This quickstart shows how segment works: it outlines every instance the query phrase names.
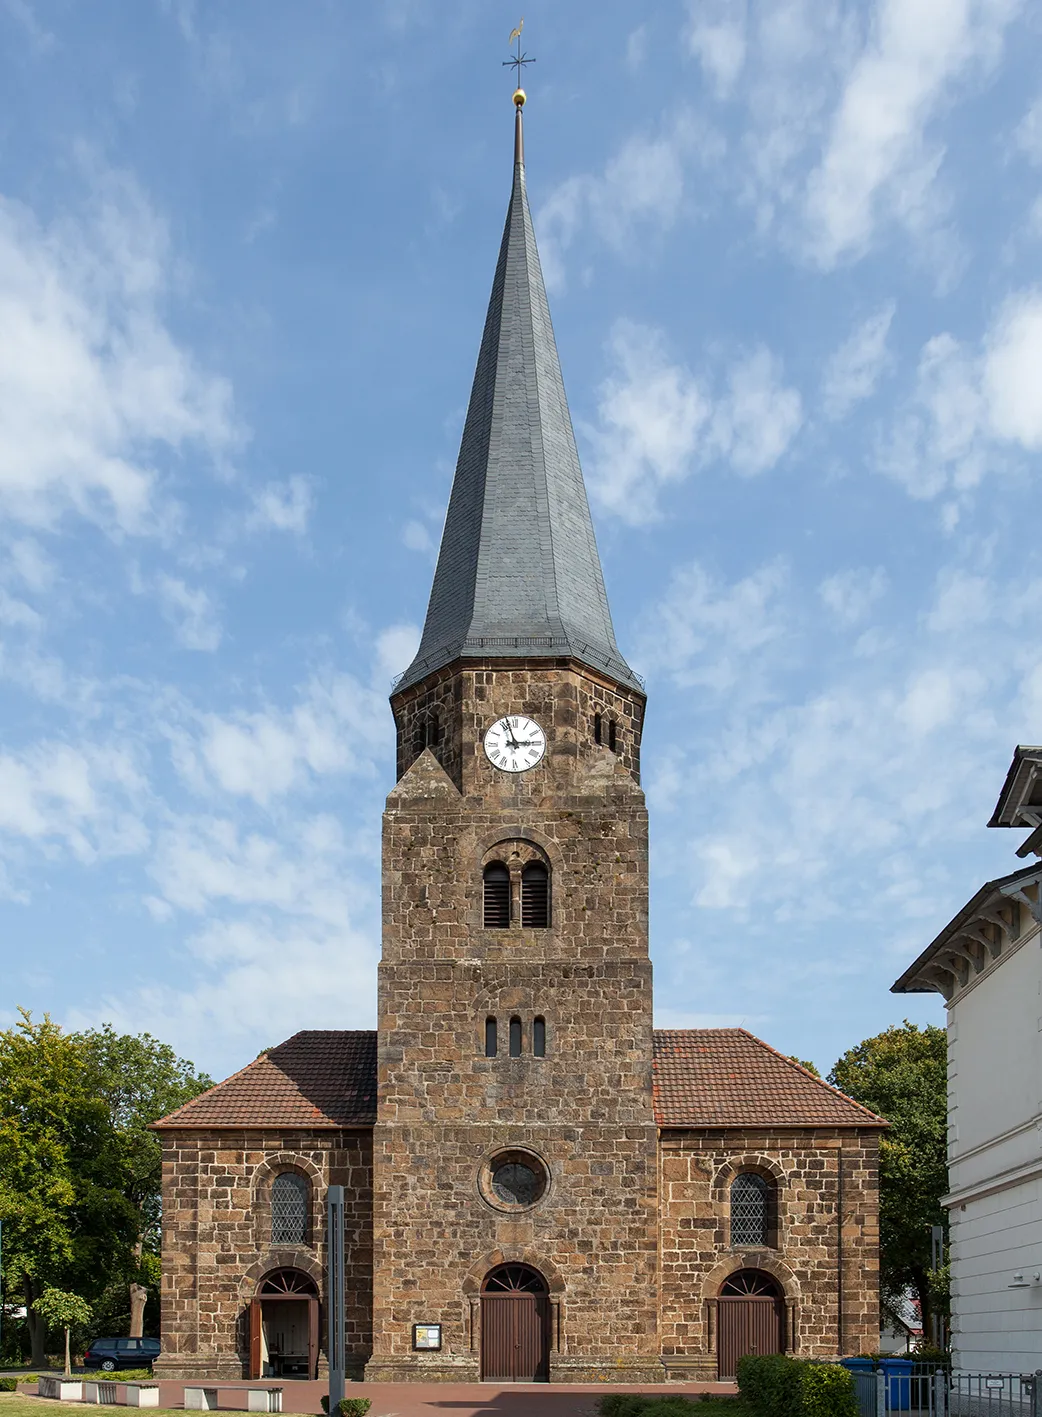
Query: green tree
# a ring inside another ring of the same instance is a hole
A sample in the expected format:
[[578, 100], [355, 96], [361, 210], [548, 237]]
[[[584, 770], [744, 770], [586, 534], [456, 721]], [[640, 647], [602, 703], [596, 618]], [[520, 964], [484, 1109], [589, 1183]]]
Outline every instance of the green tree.
[[134, 1241], [135, 1213], [123, 1194], [120, 1146], [103, 1101], [98, 1095], [80, 1042], [46, 1016], [39, 1023], [23, 1010], [18, 1025], [0, 1033], [0, 1216], [3, 1220], [4, 1272], [10, 1286], [21, 1290], [25, 1301], [33, 1365], [43, 1364], [46, 1323], [36, 1303], [48, 1287], [87, 1293], [98, 1292], [111, 1272], [114, 1260]]
[[64, 1373], [67, 1378], [71, 1376], [70, 1330], [74, 1324], [86, 1324], [91, 1318], [91, 1307], [86, 1301], [76, 1295], [49, 1286], [33, 1303], [34, 1312], [45, 1322], [64, 1329], [65, 1343], [65, 1358]]
[[129, 1290], [130, 1336], [141, 1336], [148, 1291], [157, 1287], [161, 1215], [161, 1144], [148, 1126], [214, 1084], [206, 1074], [196, 1072], [192, 1063], [177, 1056], [175, 1050], [146, 1033], [138, 1035], [118, 1034], [110, 1025], [78, 1035], [94, 1092], [103, 1103], [117, 1142], [122, 1194], [135, 1215], [133, 1243], [125, 1256], [123, 1281]]
[[947, 1189], [947, 1039], [945, 1029], [931, 1025], [921, 1028], [906, 1021], [850, 1049], [837, 1062], [827, 1079], [848, 1095], [886, 1118], [891, 1124], [880, 1143], [880, 1240], [881, 1284], [884, 1300], [893, 1303], [910, 1287], [920, 1302], [924, 1330], [927, 1334], [939, 1293], [936, 1279], [931, 1283], [931, 1226], [947, 1224], [947, 1214], [940, 1202]]

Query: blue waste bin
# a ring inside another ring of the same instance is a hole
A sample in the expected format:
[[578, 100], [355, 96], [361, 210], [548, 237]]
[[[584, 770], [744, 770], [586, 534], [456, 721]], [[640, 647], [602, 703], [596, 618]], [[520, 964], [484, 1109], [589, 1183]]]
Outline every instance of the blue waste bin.
[[912, 1406], [912, 1392], [915, 1364], [912, 1360], [896, 1358], [879, 1359], [879, 1369], [885, 1376], [887, 1387], [887, 1406], [889, 1411], [908, 1411]]

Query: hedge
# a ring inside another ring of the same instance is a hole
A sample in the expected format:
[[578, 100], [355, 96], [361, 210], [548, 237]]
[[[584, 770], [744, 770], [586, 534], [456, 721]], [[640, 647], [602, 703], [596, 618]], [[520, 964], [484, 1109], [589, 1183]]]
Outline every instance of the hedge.
[[[335, 1410], [343, 1417], [365, 1417], [371, 1406], [371, 1400], [367, 1398], [353, 1398], [345, 1397], [338, 1402]], [[329, 1414], [329, 1397], [325, 1395], [320, 1399], [323, 1412]]]
[[837, 1365], [793, 1358], [783, 1355], [760, 1356], [748, 1355], [738, 1360], [737, 1381], [740, 1394], [756, 1417], [858, 1417], [859, 1411], [852, 1376], [847, 1370]]
[[0, 1377], [0, 1391], [5, 1392], [16, 1392], [18, 1380], [13, 1377]]

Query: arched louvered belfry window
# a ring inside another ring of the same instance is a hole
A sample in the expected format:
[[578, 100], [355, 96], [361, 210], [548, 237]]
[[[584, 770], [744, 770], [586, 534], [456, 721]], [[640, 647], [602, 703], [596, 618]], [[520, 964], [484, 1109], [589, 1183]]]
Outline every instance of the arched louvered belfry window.
[[485, 1056], [489, 1058], [496, 1058], [498, 1051], [498, 1025], [495, 1017], [489, 1015], [485, 1022], [484, 1045]]
[[747, 1246], [764, 1247], [770, 1245], [772, 1186], [766, 1178], [754, 1172], [741, 1172], [732, 1181], [730, 1191], [731, 1227], [731, 1246]]
[[515, 1017], [510, 1020], [509, 1029], [509, 1057], [520, 1057], [522, 1052], [522, 1026], [520, 1018]]
[[521, 923], [524, 928], [548, 928], [550, 924], [550, 874], [546, 865], [539, 861], [534, 861], [526, 865], [522, 873], [521, 890]]
[[500, 862], [493, 862], [485, 867], [483, 875], [483, 921], [485, 929], [506, 928], [510, 925], [510, 875], [507, 866]]
[[285, 1172], [275, 1177], [271, 1190], [272, 1243], [294, 1245], [307, 1243], [309, 1185], [304, 1177], [294, 1172]]

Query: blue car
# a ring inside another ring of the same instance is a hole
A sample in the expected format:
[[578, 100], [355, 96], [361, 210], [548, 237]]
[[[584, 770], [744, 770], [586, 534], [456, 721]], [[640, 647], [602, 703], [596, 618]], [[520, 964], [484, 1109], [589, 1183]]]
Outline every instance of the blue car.
[[160, 1353], [160, 1340], [153, 1338], [121, 1338], [99, 1338], [91, 1341], [84, 1355], [83, 1364], [86, 1369], [99, 1369], [109, 1372], [122, 1368], [137, 1369], [151, 1366]]

